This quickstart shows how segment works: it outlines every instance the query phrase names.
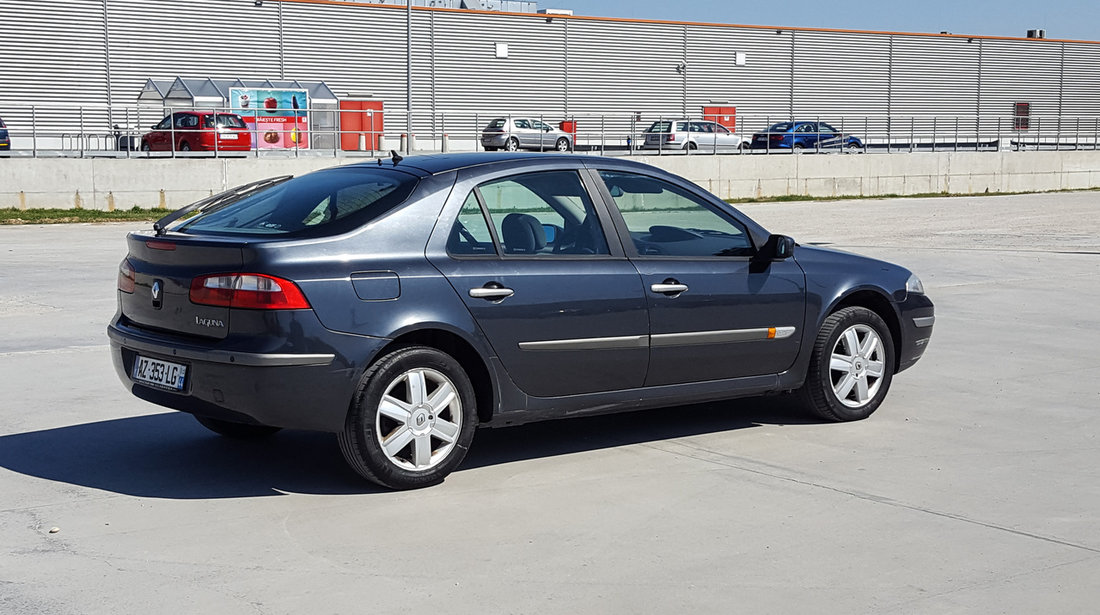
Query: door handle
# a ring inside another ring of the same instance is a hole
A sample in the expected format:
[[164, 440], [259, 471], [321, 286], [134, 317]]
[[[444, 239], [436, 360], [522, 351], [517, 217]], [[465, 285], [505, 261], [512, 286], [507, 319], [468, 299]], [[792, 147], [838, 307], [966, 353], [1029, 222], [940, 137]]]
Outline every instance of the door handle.
[[674, 295], [687, 291], [689, 289], [687, 285], [670, 280], [663, 283], [656, 283], [651, 285], [651, 291], [656, 293]]
[[492, 301], [498, 301], [514, 295], [514, 290], [499, 286], [490, 286], [474, 288], [469, 289], [469, 296], [473, 298], [485, 299]]

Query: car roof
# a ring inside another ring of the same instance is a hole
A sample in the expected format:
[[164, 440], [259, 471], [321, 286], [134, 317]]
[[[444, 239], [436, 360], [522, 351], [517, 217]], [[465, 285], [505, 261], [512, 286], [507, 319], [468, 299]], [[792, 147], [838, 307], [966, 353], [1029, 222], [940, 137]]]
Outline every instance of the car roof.
[[631, 161], [597, 156], [555, 153], [476, 152], [461, 153], [433, 154], [404, 157], [394, 165], [391, 158], [381, 158], [367, 162], [356, 163], [345, 166], [352, 167], [378, 167], [381, 160], [383, 167], [415, 170], [431, 175], [444, 173], [466, 168], [523, 161], [574, 162], [580, 167], [598, 161], [604, 161], [618, 165], [625, 163], [630, 166], [635, 166], [640, 170], [648, 170], [653, 171], [654, 167]]

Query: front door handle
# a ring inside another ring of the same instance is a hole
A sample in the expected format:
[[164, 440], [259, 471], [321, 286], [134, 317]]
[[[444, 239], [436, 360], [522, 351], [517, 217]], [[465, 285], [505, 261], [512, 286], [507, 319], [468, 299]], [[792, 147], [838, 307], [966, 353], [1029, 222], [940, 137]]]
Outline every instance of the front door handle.
[[469, 296], [473, 298], [485, 299], [491, 301], [499, 301], [514, 295], [514, 290], [497, 285], [492, 286], [488, 286], [469, 289]]
[[656, 283], [651, 285], [651, 291], [657, 293], [671, 295], [677, 295], [688, 290], [688, 286], [680, 283], [674, 280], [667, 280], [663, 283]]

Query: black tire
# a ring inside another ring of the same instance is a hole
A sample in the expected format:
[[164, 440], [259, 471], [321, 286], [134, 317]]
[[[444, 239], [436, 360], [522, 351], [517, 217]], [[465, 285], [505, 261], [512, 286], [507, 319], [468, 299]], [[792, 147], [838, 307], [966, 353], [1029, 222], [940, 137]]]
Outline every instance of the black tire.
[[151, 151], [151, 147], [149, 143], [147, 141], [143, 140], [141, 143], [140, 148], [141, 151], [147, 152]]
[[[449, 355], [431, 347], [411, 346], [398, 349], [379, 359], [362, 377], [343, 431], [337, 435], [341, 450], [351, 468], [368, 480], [392, 489], [414, 489], [438, 484], [461, 463], [472, 442], [477, 425], [476, 399], [471, 381], [459, 363]], [[454, 393], [454, 398], [447, 397], [445, 406], [433, 407], [432, 397]], [[394, 411], [406, 411], [404, 422], [391, 416]], [[382, 412], [382, 401], [385, 396], [390, 406], [389, 413]], [[440, 437], [444, 430], [452, 432], [451, 443]], [[387, 439], [395, 446], [388, 452], [382, 445]]]
[[556, 151], [561, 152], [568, 152], [571, 148], [569, 139], [564, 137], [560, 137], [556, 142], [555, 147]]
[[800, 152], [804, 149], [804, 145], [800, 143], [796, 143], [792, 145], [792, 150], [796, 152]]
[[690, 142], [685, 143], [684, 148], [686, 150], [691, 151], [695, 151], [698, 149], [698, 145], [694, 142]]
[[[865, 419], [879, 407], [888, 392], [895, 366], [894, 344], [888, 328], [880, 316], [873, 311], [860, 307], [847, 307], [832, 314], [825, 319], [814, 344], [805, 383], [798, 392], [802, 404], [811, 412], [823, 419], [831, 421], [851, 421]], [[848, 372], [832, 366], [834, 356], [844, 363], [846, 351], [852, 354]], [[848, 347], [849, 331], [854, 335], [856, 346], [867, 349], [854, 352]], [[877, 348], [871, 348], [872, 334], [878, 337]]]
[[519, 147], [519, 141], [514, 137], [510, 137], [506, 142], [504, 148], [507, 151], [511, 152], [518, 151]]
[[282, 429], [277, 427], [239, 423], [195, 415], [195, 419], [202, 425], [208, 429], [223, 436], [238, 439], [256, 439], [268, 437]]
[[182, 142], [179, 147], [180, 151], [191, 151], [192, 149], [189, 143], [185, 142]]

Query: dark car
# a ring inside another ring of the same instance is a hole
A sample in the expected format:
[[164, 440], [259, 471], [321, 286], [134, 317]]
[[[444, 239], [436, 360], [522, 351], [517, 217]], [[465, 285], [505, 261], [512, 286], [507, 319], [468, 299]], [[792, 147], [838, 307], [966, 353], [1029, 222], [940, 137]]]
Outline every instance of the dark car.
[[723, 201], [680, 177], [630, 160], [578, 156], [499, 153], [425, 156], [357, 164], [259, 182], [212, 197], [161, 219], [151, 231], [130, 233], [118, 277], [118, 310], [107, 330], [120, 380], [140, 399], [193, 414], [215, 433], [252, 438], [286, 428], [334, 432], [349, 466], [366, 478], [394, 489], [436, 484], [460, 464], [479, 426], [501, 426], [537, 420], [795, 391], [808, 410], [829, 421], [862, 420], [880, 407], [894, 375], [919, 360], [931, 336], [935, 312], [917, 277], [898, 265], [803, 244], [769, 232]]
[[251, 134], [245, 121], [238, 114], [207, 111], [184, 111], [171, 114], [152, 127], [153, 131], [142, 136], [140, 147], [143, 151], [247, 151], [252, 147]]
[[10, 138], [7, 128], [2, 119], [0, 119], [0, 149], [5, 151], [11, 149], [11, 145]]
[[797, 121], [775, 123], [764, 132], [754, 133], [751, 143], [751, 149], [799, 151], [805, 149], [835, 149], [844, 148], [852, 150], [861, 150], [864, 146], [862, 141], [855, 136], [841, 132], [825, 122]]

